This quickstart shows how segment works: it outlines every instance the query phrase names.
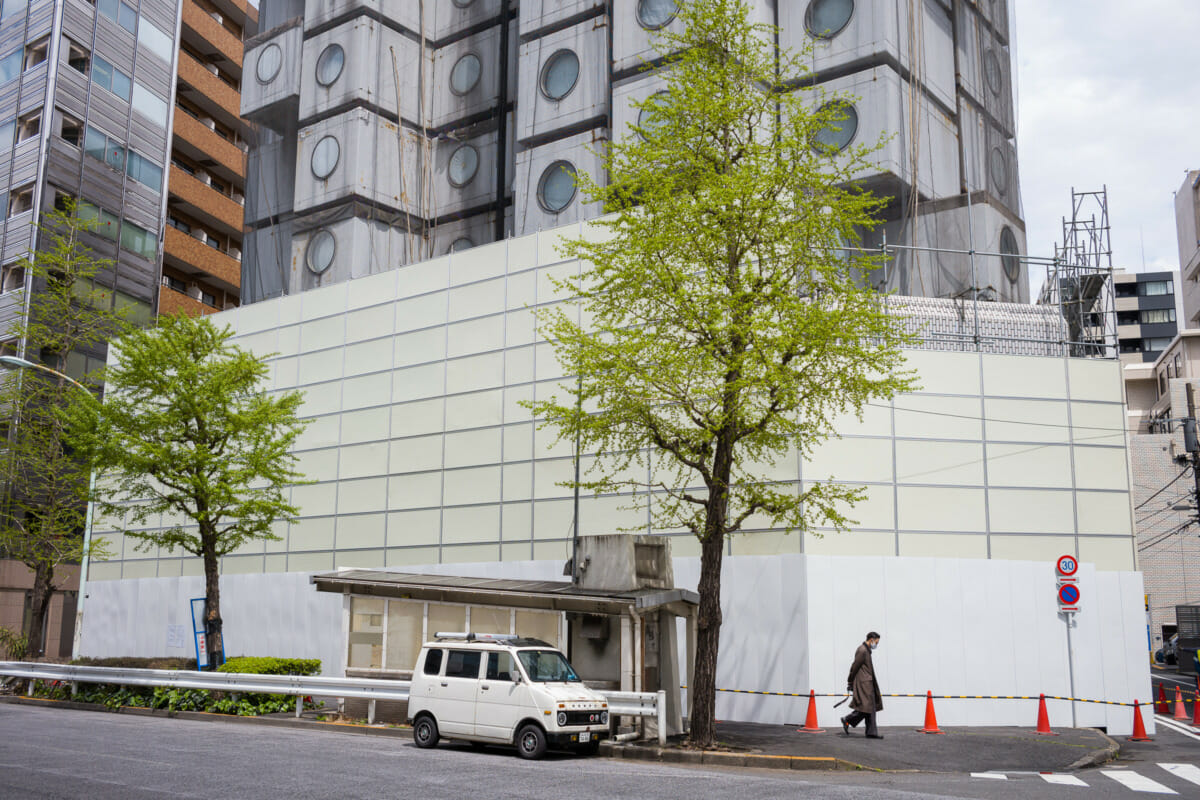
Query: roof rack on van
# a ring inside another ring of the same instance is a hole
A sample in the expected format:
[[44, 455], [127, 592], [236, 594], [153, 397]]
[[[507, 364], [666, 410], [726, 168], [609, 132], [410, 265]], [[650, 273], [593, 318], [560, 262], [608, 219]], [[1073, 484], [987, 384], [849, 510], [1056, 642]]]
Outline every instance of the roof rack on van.
[[435, 639], [441, 640], [448, 639], [470, 641], [493, 642], [505, 642], [520, 639], [519, 635], [511, 634], [488, 633], [466, 632], [435, 632]]

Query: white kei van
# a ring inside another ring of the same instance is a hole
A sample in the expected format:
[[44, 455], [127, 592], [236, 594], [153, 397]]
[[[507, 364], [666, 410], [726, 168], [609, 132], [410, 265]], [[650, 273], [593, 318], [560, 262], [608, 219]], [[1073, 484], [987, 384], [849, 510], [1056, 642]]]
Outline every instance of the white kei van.
[[433, 748], [441, 738], [469, 741], [474, 744], [515, 744], [521, 757], [536, 760], [550, 747], [592, 754], [598, 750], [600, 740], [608, 735], [609, 712], [605, 697], [585, 686], [562, 653], [544, 641], [500, 634], [436, 633], [436, 640], [423, 645], [412, 674], [408, 714], [417, 747]]

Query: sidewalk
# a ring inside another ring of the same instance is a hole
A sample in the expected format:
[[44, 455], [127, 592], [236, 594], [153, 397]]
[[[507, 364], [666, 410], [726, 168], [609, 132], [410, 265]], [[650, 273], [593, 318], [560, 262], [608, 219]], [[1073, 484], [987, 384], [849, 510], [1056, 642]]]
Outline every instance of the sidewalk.
[[653, 741], [602, 746], [601, 753], [610, 752], [613, 757], [730, 766], [800, 769], [869, 769], [889, 771], [970, 772], [997, 770], [1020, 771], [1065, 771], [1104, 763], [1116, 757], [1119, 748], [1116, 742], [1095, 729], [1056, 729], [1057, 736], [1040, 736], [1025, 728], [985, 727], [944, 728], [944, 735], [923, 734], [911, 727], [880, 727], [883, 740], [866, 740], [861, 727], [846, 737], [839, 726], [821, 733], [798, 733], [795, 726], [769, 725], [733, 722], [718, 722], [716, 735], [722, 751], [702, 754], [670, 744], [661, 749]]

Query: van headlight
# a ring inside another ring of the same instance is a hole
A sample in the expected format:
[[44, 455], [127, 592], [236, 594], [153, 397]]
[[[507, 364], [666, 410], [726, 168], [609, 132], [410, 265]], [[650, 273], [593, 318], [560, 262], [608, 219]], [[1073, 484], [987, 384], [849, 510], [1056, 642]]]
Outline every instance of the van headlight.
[[559, 711], [557, 715], [557, 722], [560, 727], [566, 727], [568, 718], [565, 711]]
[[603, 711], [600, 716], [600, 721], [602, 725], [607, 725], [609, 720], [609, 715], [607, 711]]

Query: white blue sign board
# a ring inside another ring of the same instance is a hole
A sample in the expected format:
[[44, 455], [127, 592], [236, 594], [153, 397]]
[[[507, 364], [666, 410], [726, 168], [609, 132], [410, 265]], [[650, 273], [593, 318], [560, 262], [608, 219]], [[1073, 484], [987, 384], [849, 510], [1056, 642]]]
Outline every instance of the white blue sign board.
[[1073, 613], [1078, 611], [1081, 592], [1075, 575], [1078, 569], [1078, 560], [1072, 555], [1063, 555], [1056, 562], [1057, 584], [1057, 599], [1060, 612]]

